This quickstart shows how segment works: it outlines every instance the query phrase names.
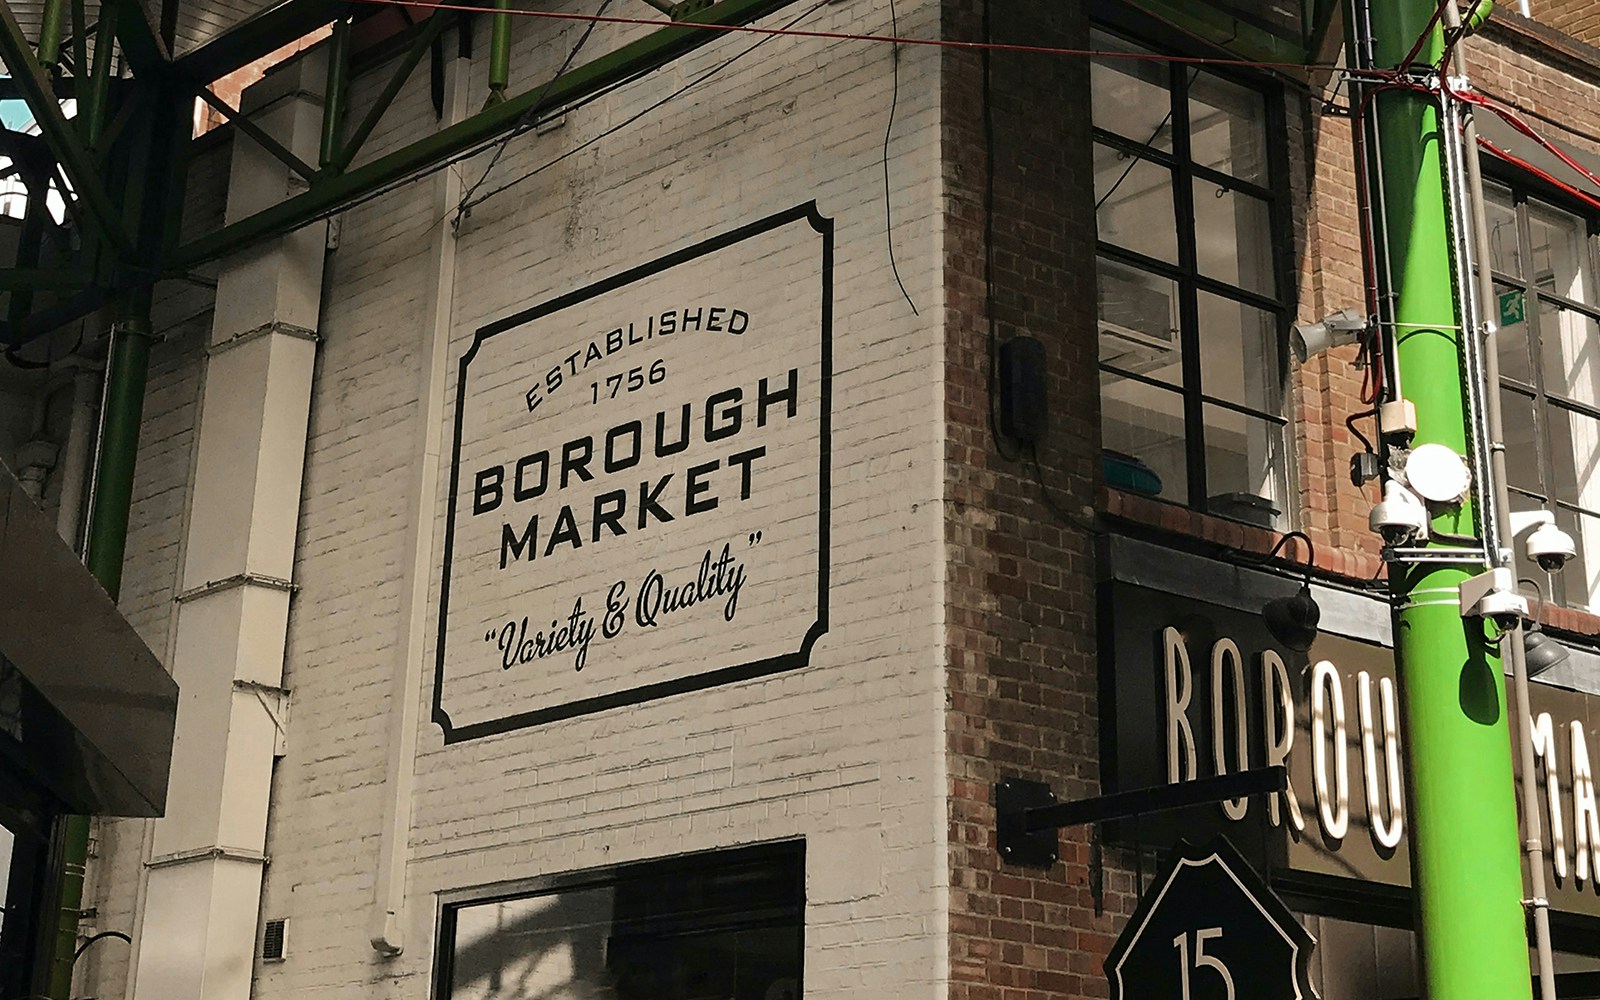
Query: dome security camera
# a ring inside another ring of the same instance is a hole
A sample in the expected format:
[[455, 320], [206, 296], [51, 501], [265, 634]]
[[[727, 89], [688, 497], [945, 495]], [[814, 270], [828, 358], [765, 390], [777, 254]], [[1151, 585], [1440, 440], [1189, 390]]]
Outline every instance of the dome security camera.
[[1574, 538], [1551, 522], [1542, 524], [1529, 535], [1525, 543], [1526, 554], [1538, 564], [1547, 573], [1559, 572], [1577, 554]]
[[1428, 533], [1428, 512], [1423, 503], [1410, 491], [1396, 481], [1392, 480], [1385, 484], [1384, 499], [1372, 508], [1369, 515], [1369, 524], [1372, 530], [1378, 532], [1387, 546], [1397, 546], [1421, 538], [1426, 538]]

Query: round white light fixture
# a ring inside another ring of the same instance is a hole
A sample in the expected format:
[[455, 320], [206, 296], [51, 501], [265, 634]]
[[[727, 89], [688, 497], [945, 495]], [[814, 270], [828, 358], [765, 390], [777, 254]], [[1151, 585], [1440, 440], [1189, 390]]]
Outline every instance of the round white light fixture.
[[1471, 477], [1464, 458], [1443, 444], [1424, 444], [1413, 449], [1406, 461], [1405, 472], [1407, 481], [1413, 491], [1426, 500], [1438, 503], [1450, 503], [1462, 500], [1471, 484]]

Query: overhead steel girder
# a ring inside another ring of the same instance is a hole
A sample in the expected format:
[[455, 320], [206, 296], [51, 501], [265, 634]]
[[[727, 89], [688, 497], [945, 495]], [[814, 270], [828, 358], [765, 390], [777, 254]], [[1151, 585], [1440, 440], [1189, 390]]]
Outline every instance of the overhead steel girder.
[[116, 34], [123, 54], [136, 76], [153, 76], [165, 72], [172, 62], [170, 52], [151, 24], [144, 4], [133, 0], [120, 0], [120, 15], [116, 21]]
[[121, 227], [117, 211], [101, 183], [93, 161], [75, 131], [62, 114], [47, 76], [34, 57], [27, 40], [11, 9], [9, 0], [0, 3], [0, 53], [35, 117], [43, 137], [72, 184], [77, 200], [84, 206], [96, 229], [123, 257], [132, 257], [132, 244]]
[[[417, 175], [516, 127], [534, 104], [555, 107], [663, 65], [721, 36], [723, 32], [693, 27], [665, 27], [502, 103], [491, 106], [463, 121], [342, 174], [319, 174], [307, 191], [180, 247], [169, 264], [172, 269], [183, 270], [274, 236], [286, 233], [393, 183]], [[684, 17], [687, 22], [719, 26], [743, 25], [793, 4], [796, 0], [723, 0], [713, 6]]]
[[349, 13], [350, 4], [336, 0], [286, 0], [277, 5], [244, 20], [213, 40], [174, 60], [171, 68], [180, 78], [197, 86], [208, 84]]

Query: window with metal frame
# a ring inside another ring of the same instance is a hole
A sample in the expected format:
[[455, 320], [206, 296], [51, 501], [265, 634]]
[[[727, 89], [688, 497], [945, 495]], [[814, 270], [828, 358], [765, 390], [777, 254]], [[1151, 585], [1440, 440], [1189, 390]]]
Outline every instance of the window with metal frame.
[[1099, 334], [1104, 475], [1110, 485], [1268, 527], [1285, 528], [1290, 520], [1290, 436], [1285, 410], [1287, 308], [1283, 257], [1285, 210], [1282, 101], [1275, 87], [1157, 58], [1154, 52], [1104, 31], [1095, 31], [1091, 79], [1093, 116]]
[[1576, 608], [1600, 612], [1600, 282], [1600, 217], [1570, 210], [1519, 185], [1487, 184], [1486, 189], [1491, 261], [1500, 331], [1496, 337], [1510, 499], [1513, 510], [1547, 509], [1577, 543], [1577, 555], [1562, 572], [1548, 576], [1526, 560], [1519, 561], [1518, 573], [1538, 579], [1555, 602]]
[[512, 998], [591, 997], [612, 1000], [799, 1000], [803, 965], [804, 843], [796, 841], [704, 853], [451, 894], [441, 901], [436, 1000], [508, 1000]]

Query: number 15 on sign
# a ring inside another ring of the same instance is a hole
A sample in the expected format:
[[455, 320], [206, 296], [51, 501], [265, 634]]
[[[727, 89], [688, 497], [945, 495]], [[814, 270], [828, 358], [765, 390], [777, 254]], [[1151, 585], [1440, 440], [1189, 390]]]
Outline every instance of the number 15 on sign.
[[1178, 954], [1182, 1000], [1191, 1000], [1191, 969], [1196, 973], [1202, 969], [1209, 969], [1222, 979], [1226, 1000], [1237, 1000], [1232, 976], [1227, 967], [1218, 957], [1206, 954], [1206, 941], [1221, 939], [1223, 932], [1219, 927], [1196, 929], [1193, 933], [1194, 943], [1191, 963], [1190, 934], [1186, 932], [1178, 935], [1173, 939], [1173, 946]]

